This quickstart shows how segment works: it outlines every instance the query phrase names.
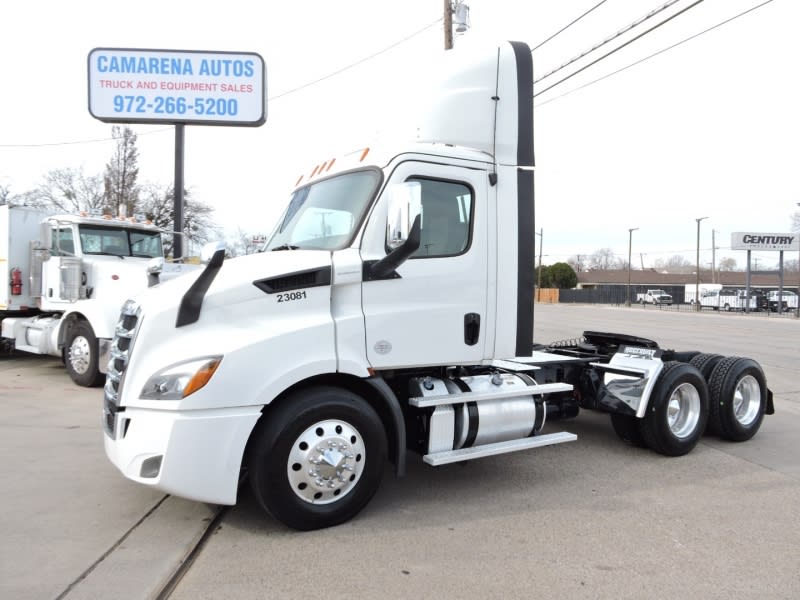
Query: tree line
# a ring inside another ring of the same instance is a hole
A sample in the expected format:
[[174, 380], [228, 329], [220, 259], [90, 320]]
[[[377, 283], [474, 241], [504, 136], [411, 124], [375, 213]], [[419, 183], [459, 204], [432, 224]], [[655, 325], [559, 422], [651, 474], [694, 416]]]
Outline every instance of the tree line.
[[[149, 183], [139, 183], [137, 136], [129, 126], [112, 126], [112, 137], [115, 143], [113, 153], [102, 174], [86, 175], [82, 168], [65, 168], [52, 170], [45, 174], [40, 184], [33, 189], [19, 194], [12, 194], [8, 187], [0, 187], [0, 202], [11, 202], [71, 213], [99, 211], [106, 215], [130, 217], [141, 214], [159, 228], [169, 232], [174, 231], [174, 186]], [[213, 221], [213, 208], [203, 202], [192, 197], [190, 189], [184, 188], [183, 231], [186, 240], [193, 244], [200, 245], [220, 235]], [[165, 236], [164, 249], [166, 257], [172, 254], [173, 236]], [[184, 252], [190, 246], [184, 242]]]

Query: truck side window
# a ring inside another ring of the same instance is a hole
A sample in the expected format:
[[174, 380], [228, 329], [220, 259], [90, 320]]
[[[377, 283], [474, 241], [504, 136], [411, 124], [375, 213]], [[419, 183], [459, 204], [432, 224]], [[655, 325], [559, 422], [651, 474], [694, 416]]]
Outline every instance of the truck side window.
[[471, 230], [473, 203], [473, 192], [464, 183], [420, 178], [412, 178], [408, 180], [421, 183], [421, 239], [420, 248], [413, 254], [412, 258], [452, 256], [464, 253], [469, 246]]
[[71, 256], [75, 256], [75, 251], [73, 237], [73, 233], [71, 228], [66, 228], [62, 229], [53, 229], [51, 238], [52, 240], [51, 251], [51, 255], [56, 256], [62, 255]]

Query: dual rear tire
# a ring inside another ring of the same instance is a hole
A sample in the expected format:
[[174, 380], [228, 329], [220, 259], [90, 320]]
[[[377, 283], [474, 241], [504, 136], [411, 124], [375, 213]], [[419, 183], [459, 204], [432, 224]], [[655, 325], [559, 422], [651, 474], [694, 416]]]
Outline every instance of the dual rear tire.
[[768, 402], [768, 391], [763, 370], [753, 359], [738, 357], [725, 357], [715, 354], [698, 354], [688, 363], [670, 362], [666, 363], [650, 396], [647, 412], [642, 419], [626, 415], [611, 415], [612, 427], [622, 440], [634, 446], [650, 448], [658, 453], [670, 456], [685, 455], [696, 446], [704, 432], [715, 434], [726, 440], [739, 442], [748, 440], [754, 436], [761, 426]]

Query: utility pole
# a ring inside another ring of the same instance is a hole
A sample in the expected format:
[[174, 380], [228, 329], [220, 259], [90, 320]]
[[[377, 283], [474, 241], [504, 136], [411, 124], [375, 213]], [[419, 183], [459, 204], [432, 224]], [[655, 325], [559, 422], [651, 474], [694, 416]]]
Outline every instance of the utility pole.
[[715, 252], [716, 248], [715, 241], [715, 235], [716, 231], [712, 229], [712, 261], [711, 265], [712, 277], [712, 283], [715, 284], [717, 283], [716, 278], [716, 267]]
[[453, 48], [453, 8], [451, 0], [444, 0], [444, 15], [443, 19], [444, 35], [444, 49], [449, 50]]
[[626, 306], [629, 307], [631, 306], [631, 294], [630, 290], [631, 284], [631, 267], [632, 235], [633, 231], [638, 230], [638, 228], [629, 228], [629, 243], [628, 266], [628, 278], [627, 289]]
[[701, 218], [696, 218], [697, 226], [697, 243], [696, 266], [696, 285], [694, 302], [695, 310], [700, 311], [702, 307], [700, 301], [699, 289], [700, 279], [700, 225], [701, 221], [710, 218], [708, 217], [703, 217]]

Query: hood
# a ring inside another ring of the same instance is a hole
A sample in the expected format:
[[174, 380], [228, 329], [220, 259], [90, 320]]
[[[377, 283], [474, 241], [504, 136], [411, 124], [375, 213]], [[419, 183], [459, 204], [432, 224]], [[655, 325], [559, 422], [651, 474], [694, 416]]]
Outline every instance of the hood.
[[[266, 292], [263, 285], [257, 288], [256, 283], [308, 272], [317, 269], [330, 269], [331, 255], [329, 251], [317, 250], [289, 250], [259, 253], [230, 259], [225, 259], [201, 299], [200, 314], [207, 308], [231, 306], [263, 297]], [[190, 290], [195, 285], [209, 271], [208, 266], [170, 280], [148, 289], [134, 299], [149, 314], [156, 312], [172, 312], [176, 316], [184, 298]], [[281, 290], [273, 288], [275, 292]]]

